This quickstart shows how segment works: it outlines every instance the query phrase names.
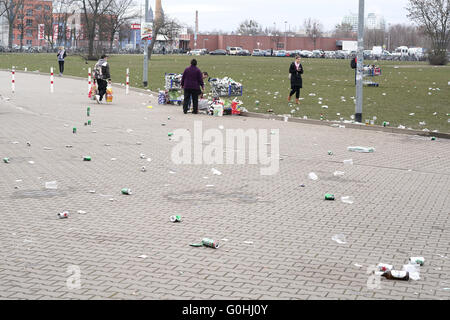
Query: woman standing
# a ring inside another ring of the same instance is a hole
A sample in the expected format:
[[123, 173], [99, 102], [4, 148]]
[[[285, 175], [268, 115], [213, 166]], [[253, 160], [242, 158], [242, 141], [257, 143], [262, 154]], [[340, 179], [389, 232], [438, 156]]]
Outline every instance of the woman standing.
[[63, 76], [62, 75], [64, 71], [64, 60], [67, 55], [65, 50], [63, 46], [62, 46], [58, 48], [60, 49], [59, 50], [57, 54], [59, 66], [59, 70], [60, 70], [59, 76]]
[[292, 63], [289, 70], [291, 82], [291, 89], [292, 89], [289, 95], [288, 100], [290, 103], [291, 99], [291, 98], [294, 93], [296, 94], [296, 104], [300, 104], [299, 102], [300, 94], [300, 90], [302, 87], [302, 75], [304, 71], [301, 62], [301, 57], [297, 54], [294, 62], [292, 62]]

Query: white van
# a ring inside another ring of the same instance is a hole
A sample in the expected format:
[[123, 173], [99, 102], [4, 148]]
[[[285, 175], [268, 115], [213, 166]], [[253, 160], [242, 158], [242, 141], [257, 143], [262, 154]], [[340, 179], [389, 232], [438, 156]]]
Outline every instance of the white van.
[[238, 52], [243, 50], [242, 48], [238, 47], [230, 47], [229, 49], [229, 53], [227, 54], [232, 55], [237, 55]]

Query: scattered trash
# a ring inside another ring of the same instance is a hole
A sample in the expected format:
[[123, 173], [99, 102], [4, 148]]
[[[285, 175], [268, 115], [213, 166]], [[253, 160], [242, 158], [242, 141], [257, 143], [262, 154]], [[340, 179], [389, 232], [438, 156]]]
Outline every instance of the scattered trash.
[[86, 214], [87, 212], [83, 210], [78, 210], [77, 213], [80, 214]]
[[202, 243], [198, 244], [194, 243], [191, 243], [190, 246], [195, 247], [203, 247], [203, 244]]
[[408, 265], [403, 265], [402, 271], [406, 271], [408, 274], [410, 279], [414, 280], [415, 281], [420, 280], [420, 266], [417, 264], [406, 264]]
[[392, 280], [396, 280], [407, 281], [410, 279], [410, 275], [408, 271], [402, 271], [390, 270], [385, 272], [381, 275], [387, 279]]
[[141, 153], [140, 156], [141, 159], [146, 159], [146, 158], [145, 154]]
[[363, 267], [363, 266], [357, 263], [355, 263], [354, 266], [359, 267], [357, 268]]
[[345, 237], [343, 234], [337, 234], [332, 237], [333, 238], [331, 239], [339, 244], [346, 244]]
[[309, 179], [310, 179], [314, 181], [318, 180], [318, 176], [313, 172], [312, 172], [308, 174]]
[[182, 220], [181, 216], [177, 215], [172, 216], [170, 217], [170, 221], [174, 223], [177, 222], [181, 222]]
[[111, 158], [111, 161], [116, 161], [118, 159], [116, 158]]
[[245, 244], [253, 244], [253, 241], [244, 241]]
[[29, 164], [35, 164], [35, 162], [33, 161], [28, 161]]
[[372, 147], [351, 147], [351, 146], [347, 148], [348, 150], [349, 151], [354, 152], [367, 153], [371, 153], [375, 152], [375, 149]]
[[31, 144], [30, 142], [26, 142], [27, 146], [29, 146], [30, 148]]
[[52, 181], [50, 182], [46, 182], [45, 184], [45, 188], [48, 189], [57, 189], [57, 181]]
[[141, 255], [137, 257], [140, 258], [144, 259], [148, 257], [147, 255]]
[[419, 265], [422, 266], [424, 265], [424, 261], [425, 261], [424, 257], [410, 257], [409, 260], [410, 263], [414, 263]]
[[69, 218], [69, 214], [70, 215], [68, 211], [63, 211], [65, 212], [58, 213], [57, 216], [61, 219]]
[[212, 239], [207, 238], [203, 238], [202, 241], [203, 246], [210, 247], [215, 249], [219, 248], [220, 245], [219, 242]]
[[353, 165], [353, 160], [351, 159], [347, 159], [349, 160], [345, 160], [343, 161], [344, 165]]
[[3, 158], [3, 162], [6, 163], [10, 163], [10, 159], [8, 158]]
[[328, 151], [328, 155], [333, 155], [333, 152], [332, 151]]
[[127, 188], [122, 188], [121, 191], [122, 194], [125, 195], [130, 195], [132, 194], [131, 189]]
[[173, 133], [168, 133], [169, 138], [170, 137], [173, 136]]
[[91, 156], [84, 156], [83, 159], [83, 161], [91, 161]]
[[67, 145], [64, 147], [69, 148], [73, 148], [73, 146], [71, 145]]
[[385, 272], [389, 271], [393, 269], [393, 266], [388, 264], [380, 263], [376, 266], [377, 270], [381, 272]]
[[131, 129], [127, 129], [126, 132], [129, 133], [133, 132], [133, 130]]
[[332, 194], [325, 194], [325, 200], [333, 201], [335, 200], [335, 196]]
[[354, 201], [353, 197], [349, 196], [343, 196], [345, 197], [341, 197], [341, 201], [344, 203], [349, 204], [353, 204], [354, 202]]
[[214, 168], [212, 168], [211, 171], [214, 175], [222, 175], [222, 173], [218, 170]]
[[307, 187], [303, 184], [301, 184], [300, 187], [303, 187], [301, 188]]
[[96, 190], [89, 190], [88, 193], [94, 194], [95, 192], [96, 194]]

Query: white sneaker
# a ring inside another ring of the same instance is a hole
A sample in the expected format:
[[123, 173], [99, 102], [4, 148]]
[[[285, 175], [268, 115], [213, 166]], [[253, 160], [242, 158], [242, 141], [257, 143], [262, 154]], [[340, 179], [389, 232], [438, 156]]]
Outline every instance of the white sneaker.
[[100, 96], [99, 95], [95, 95], [95, 100], [96, 100], [99, 105], [100, 103], [100, 99], [99, 101]]

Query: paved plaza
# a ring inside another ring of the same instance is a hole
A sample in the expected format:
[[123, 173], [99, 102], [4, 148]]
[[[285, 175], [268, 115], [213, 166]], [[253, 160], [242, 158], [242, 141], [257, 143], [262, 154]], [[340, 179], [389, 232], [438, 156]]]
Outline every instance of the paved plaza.
[[[157, 105], [157, 93], [131, 90], [127, 96], [124, 87], [114, 86], [114, 103], [98, 105], [87, 98], [87, 80], [56, 76], [54, 93], [50, 93], [50, 76], [29, 73], [16, 73], [16, 93], [11, 92], [10, 72], [0, 71], [0, 158], [10, 157], [10, 163], [0, 162], [0, 299], [367, 299], [450, 299], [450, 140], [391, 133], [233, 116], [216, 117], [201, 115], [183, 114], [180, 106]], [[267, 176], [260, 174], [260, 165], [177, 165], [171, 161], [171, 152], [177, 142], [167, 134], [183, 127], [193, 132], [195, 120], [200, 120], [204, 130], [222, 126], [226, 129], [279, 129], [280, 149], [279, 173]], [[426, 259], [418, 281], [393, 281], [382, 278], [377, 289], [369, 289], [367, 268], [384, 262], [401, 269], [411, 256], [422, 256]], [[189, 246], [206, 237], [218, 240], [222, 245], [217, 249]], [[369, 146], [377, 149], [373, 154], [347, 152], [347, 146]], [[182, 223], [171, 223], [168, 218], [173, 215], [182, 215]], [[58, 219], [57, 214], [66, 210], [71, 213], [70, 219]], [[57, 181], [57, 189], [45, 189], [45, 182]], [[342, 203], [341, 196], [353, 196], [354, 204]], [[324, 201], [325, 193], [336, 194], [336, 201]], [[68, 285], [75, 275], [79, 275], [78, 288]], [[121, 188], [131, 188], [132, 195], [121, 195]], [[316, 182], [307, 177], [311, 171], [319, 177]], [[332, 239], [335, 235], [344, 235], [340, 244]], [[223, 175], [212, 175], [211, 168], [219, 170]], [[353, 165], [343, 165], [345, 159], [353, 159]], [[333, 176], [334, 171], [346, 172], [343, 176]], [[85, 112], [89, 105], [92, 110], [89, 118]], [[93, 161], [82, 161], [89, 154]], [[83, 124], [89, 120], [93, 121], [91, 127]]]

